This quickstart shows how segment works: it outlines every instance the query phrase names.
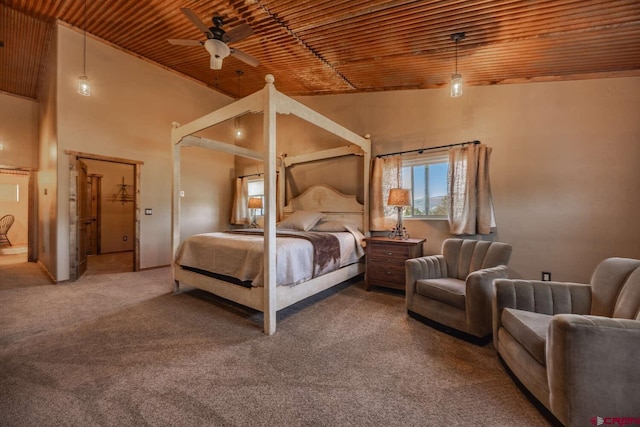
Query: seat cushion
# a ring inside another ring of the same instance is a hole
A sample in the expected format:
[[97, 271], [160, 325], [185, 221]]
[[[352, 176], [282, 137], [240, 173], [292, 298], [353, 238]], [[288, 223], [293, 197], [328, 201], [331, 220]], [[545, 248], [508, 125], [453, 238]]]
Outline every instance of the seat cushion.
[[440, 279], [428, 279], [418, 280], [416, 283], [416, 293], [421, 295], [444, 303], [463, 310], [465, 309], [465, 296], [466, 286], [464, 281], [451, 278], [442, 278]]
[[503, 326], [520, 344], [525, 349], [542, 365], [546, 366], [545, 348], [549, 325], [553, 316], [537, 313], [509, 308], [505, 308], [502, 312], [502, 322]]

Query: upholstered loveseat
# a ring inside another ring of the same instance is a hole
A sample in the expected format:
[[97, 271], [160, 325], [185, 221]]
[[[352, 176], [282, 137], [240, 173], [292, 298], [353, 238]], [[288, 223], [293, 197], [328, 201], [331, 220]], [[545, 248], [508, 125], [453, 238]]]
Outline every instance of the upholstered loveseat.
[[448, 332], [478, 344], [484, 344], [490, 341], [492, 330], [492, 317], [491, 304], [493, 280], [497, 278], [505, 278], [509, 275], [507, 266], [512, 252], [512, 247], [505, 243], [453, 238], [443, 242], [441, 255], [434, 255], [405, 260], [406, 282], [406, 307], [409, 315]]
[[593, 420], [623, 418], [640, 420], [640, 260], [621, 258], [611, 258], [602, 262], [593, 273], [590, 285], [585, 284], [499, 279], [495, 281], [495, 292], [493, 301], [494, 345], [503, 362], [522, 385], [562, 423], [568, 426], [586, 426]]

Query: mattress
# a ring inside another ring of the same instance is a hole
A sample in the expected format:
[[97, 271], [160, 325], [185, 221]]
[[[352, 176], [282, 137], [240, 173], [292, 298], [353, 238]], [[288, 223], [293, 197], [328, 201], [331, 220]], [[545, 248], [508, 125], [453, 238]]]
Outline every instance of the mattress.
[[[191, 236], [182, 243], [177, 251], [176, 262], [180, 267], [204, 273], [209, 273], [220, 279], [225, 279], [233, 283], [255, 287], [264, 285], [263, 268], [264, 238], [261, 231], [247, 230], [248, 231], [207, 233]], [[276, 240], [276, 286], [292, 286], [358, 261], [365, 255], [361, 243], [364, 236], [356, 230], [340, 232], [287, 232], [279, 230]], [[317, 239], [310, 239], [305, 234], [314, 235], [325, 234], [334, 237], [326, 240], [335, 240], [339, 251], [334, 260], [326, 265], [318, 265], [319, 250], [312, 241]]]

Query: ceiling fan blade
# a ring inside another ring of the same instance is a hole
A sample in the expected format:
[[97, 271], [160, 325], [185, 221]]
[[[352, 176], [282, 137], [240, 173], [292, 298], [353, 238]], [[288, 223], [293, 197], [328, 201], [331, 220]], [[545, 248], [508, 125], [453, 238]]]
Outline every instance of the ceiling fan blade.
[[230, 43], [234, 42], [239, 41], [253, 34], [253, 30], [249, 25], [245, 24], [241, 24], [226, 32], [223, 37], [223, 41]]
[[200, 19], [193, 11], [187, 8], [180, 8], [181, 12], [199, 29], [209, 37], [213, 37], [209, 29]]
[[199, 41], [194, 40], [180, 39], [169, 39], [167, 40], [170, 44], [174, 45], [193, 46], [201, 46], [203, 43]]
[[235, 48], [230, 48], [231, 55], [244, 62], [251, 66], [256, 67], [259, 65], [259, 60], [256, 58]]

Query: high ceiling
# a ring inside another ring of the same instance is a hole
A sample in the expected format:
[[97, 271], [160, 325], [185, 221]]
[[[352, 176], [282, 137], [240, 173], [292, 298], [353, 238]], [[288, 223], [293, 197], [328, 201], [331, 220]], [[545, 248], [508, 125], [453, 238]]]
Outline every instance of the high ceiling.
[[[467, 85], [479, 85], [640, 75], [640, 0], [460, 0], [438, 1], [382, 0], [210, 0], [206, 1], [168, 0], [87, 0], [86, 29], [88, 33], [134, 54], [204, 83], [231, 96], [245, 95], [263, 87], [265, 74], [273, 73], [279, 90], [290, 95], [309, 95], [442, 87], [447, 85], [455, 68], [455, 44], [451, 39], [452, 33], [465, 32], [467, 36], [458, 44], [458, 69]], [[85, 29], [85, 0], [1, 0], [0, 17], [0, 91], [34, 99], [38, 99], [44, 59], [51, 42], [56, 19], [81, 30]], [[168, 43], [167, 38], [203, 40], [205, 36], [179, 11], [181, 7], [191, 8], [208, 26], [214, 13], [224, 17], [226, 30], [243, 23], [253, 28], [253, 35], [230, 45], [257, 58], [261, 64], [254, 68], [232, 57], [225, 58], [221, 71], [209, 69], [209, 55], [202, 46], [175, 46]], [[238, 70], [243, 72], [239, 86]]]

